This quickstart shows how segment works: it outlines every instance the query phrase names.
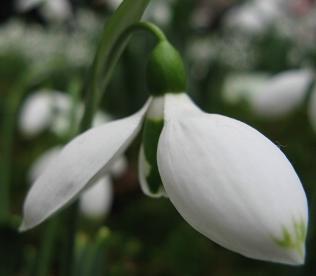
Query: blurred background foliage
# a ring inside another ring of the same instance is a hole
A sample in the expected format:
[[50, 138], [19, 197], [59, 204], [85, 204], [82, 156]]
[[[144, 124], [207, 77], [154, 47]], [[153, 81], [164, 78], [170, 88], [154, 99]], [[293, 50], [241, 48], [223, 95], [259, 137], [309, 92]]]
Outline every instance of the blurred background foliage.
[[[189, 93], [200, 107], [207, 112], [224, 114], [241, 120], [255, 127], [281, 147], [297, 171], [306, 190], [310, 208], [310, 225], [308, 237], [306, 265], [299, 267], [293, 267], [250, 260], [220, 247], [198, 233], [186, 224], [167, 199], [150, 199], [142, 194], [137, 178], [138, 141], [125, 153], [129, 162], [123, 173], [113, 179], [114, 197], [110, 212], [97, 220], [80, 217], [80, 229], [76, 243], [76, 275], [218, 275], [222, 276], [273, 275], [316, 275], [316, 231], [314, 222], [316, 198], [315, 180], [316, 176], [316, 136], [310, 111], [307, 87], [303, 102], [284, 116], [272, 119], [258, 116], [247, 97], [247, 82], [240, 92], [227, 85], [228, 78], [237, 74], [251, 75], [259, 73], [271, 78], [284, 71], [308, 69], [313, 76], [316, 66], [316, 3], [312, 0], [271, 1], [197, 0], [153, 0], [144, 17], [157, 23], [183, 55], [189, 75]], [[41, 1], [23, 0], [19, 1], [2, 0], [0, 12], [0, 181], [0, 185], [10, 183], [10, 220], [1, 222], [0, 231], [0, 275], [40, 275], [41, 255], [49, 264], [49, 271], [41, 275], [58, 275], [64, 259], [63, 240], [64, 230], [63, 214], [26, 233], [21, 234], [16, 231], [20, 219], [23, 201], [30, 184], [28, 175], [34, 161], [47, 150], [66, 141], [67, 135], [57, 135], [47, 127], [33, 138], [21, 132], [21, 111], [29, 96], [44, 89], [53, 90], [72, 97], [77, 94], [86, 77], [87, 70], [92, 61], [102, 27], [120, 1], [104, 0]], [[147, 55], [155, 43], [150, 36], [138, 34], [134, 37], [117, 66], [111, 83], [107, 90], [100, 109], [115, 119], [137, 111], [147, 96], [144, 78]], [[51, 239], [51, 254], [40, 254], [42, 241]], [[51, 236], [47, 230], [49, 224], [55, 224], [57, 231]], [[291, 95], [291, 87], [287, 87], [285, 92]], [[314, 90], [311, 83], [308, 90]]]

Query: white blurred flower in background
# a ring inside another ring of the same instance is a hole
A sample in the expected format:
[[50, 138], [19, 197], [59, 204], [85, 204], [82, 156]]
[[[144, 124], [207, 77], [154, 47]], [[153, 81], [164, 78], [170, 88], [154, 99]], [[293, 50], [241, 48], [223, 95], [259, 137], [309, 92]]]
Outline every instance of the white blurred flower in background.
[[[83, 114], [83, 105], [80, 103], [75, 106], [73, 106], [71, 97], [64, 93], [57, 91], [44, 89], [35, 92], [28, 96], [23, 105], [21, 111], [19, 123], [19, 127], [22, 133], [30, 137], [35, 136], [48, 129], [58, 136], [63, 136], [71, 129], [78, 126], [80, 120]], [[99, 111], [95, 116], [93, 123], [93, 127], [109, 121], [111, 116]], [[74, 116], [75, 122], [70, 122], [71, 115]]]
[[64, 94], [58, 91], [40, 90], [30, 95], [26, 100], [23, 106], [21, 111], [19, 124], [21, 132], [26, 135], [31, 137], [40, 134], [44, 130], [51, 127], [53, 128], [55, 127], [50, 126], [57, 121], [63, 120], [59, 117], [70, 117], [69, 112], [71, 108], [71, 102], [68, 97]]
[[112, 181], [110, 176], [104, 176], [85, 192], [84, 192], [80, 198], [79, 204], [81, 213], [86, 217], [92, 219], [99, 219], [105, 217], [110, 211], [112, 205], [113, 199], [113, 194]]
[[228, 27], [251, 33], [255, 33], [263, 31], [272, 24], [275, 19], [280, 16], [283, 11], [281, 10], [280, 1], [274, 0], [255, 0], [251, 1], [246, 1], [245, 3], [234, 8], [227, 14], [226, 19], [226, 23]]
[[291, 70], [280, 73], [274, 76], [266, 82], [250, 100], [254, 112], [261, 117], [270, 119], [283, 117], [288, 115], [303, 104], [309, 86], [313, 80], [313, 71], [306, 69], [301, 69], [297, 70]]
[[256, 74], [252, 73], [246, 74], [233, 74], [227, 77], [224, 85], [223, 94], [223, 98], [228, 102], [234, 104], [244, 100], [249, 104], [253, 112], [260, 117], [268, 119], [275, 119], [287, 116], [301, 106], [306, 98], [308, 90], [314, 78], [313, 71], [308, 69], [297, 69], [295, 70], [289, 70], [270, 77], [263, 74]]

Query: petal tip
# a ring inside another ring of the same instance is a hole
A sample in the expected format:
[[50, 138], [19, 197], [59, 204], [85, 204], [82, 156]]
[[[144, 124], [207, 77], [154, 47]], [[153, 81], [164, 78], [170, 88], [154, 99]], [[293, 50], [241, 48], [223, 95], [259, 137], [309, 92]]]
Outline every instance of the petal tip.
[[289, 256], [289, 264], [295, 266], [301, 266], [305, 264], [305, 253], [304, 255], [296, 254], [291, 254], [293, 255]]

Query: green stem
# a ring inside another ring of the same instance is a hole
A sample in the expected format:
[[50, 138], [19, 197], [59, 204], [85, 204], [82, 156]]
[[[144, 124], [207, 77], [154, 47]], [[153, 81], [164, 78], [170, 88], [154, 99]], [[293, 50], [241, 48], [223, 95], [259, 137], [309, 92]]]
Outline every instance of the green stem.
[[[121, 33], [114, 44], [107, 63], [102, 63], [102, 60], [97, 58], [95, 60], [93, 68], [94, 74], [94, 78], [92, 79], [91, 88], [92, 93], [88, 93], [87, 103], [85, 113], [82, 120], [81, 129], [86, 130], [85, 126], [91, 127], [88, 122], [91, 122], [94, 113], [101, 100], [104, 91], [105, 91], [113, 73], [115, 65], [116, 65], [132, 34], [136, 31], [146, 31], [154, 35], [159, 42], [168, 40], [167, 39], [163, 32], [155, 25], [149, 22], [137, 22], [129, 27]], [[102, 80], [101, 84], [99, 84], [98, 80]]]
[[75, 236], [77, 231], [79, 212], [79, 204], [78, 200], [70, 206], [66, 212], [65, 216], [67, 225], [66, 230], [65, 241], [65, 245], [63, 257], [62, 271], [61, 275], [66, 276], [74, 276], [74, 266], [75, 260], [74, 256], [75, 246]]
[[42, 240], [40, 251], [37, 260], [37, 264], [35, 274], [37, 276], [45, 276], [49, 274], [49, 270], [51, 263], [53, 249], [56, 236], [56, 231], [58, 224], [58, 218], [53, 218], [46, 226], [46, 227]]
[[107, 245], [109, 240], [110, 233], [108, 229], [104, 227], [102, 227], [98, 232], [96, 239], [87, 249], [85, 259], [82, 264], [83, 265], [81, 270], [82, 276], [99, 275], [104, 275], [104, 261], [106, 250]]
[[27, 83], [28, 77], [24, 78], [16, 82], [19, 84], [11, 89], [10, 96], [6, 96], [6, 101], [4, 107], [4, 114], [1, 131], [2, 135], [2, 151], [0, 161], [0, 223], [4, 223], [8, 221], [10, 217], [10, 187], [12, 168], [12, 151], [14, 136], [16, 117], [17, 111]]

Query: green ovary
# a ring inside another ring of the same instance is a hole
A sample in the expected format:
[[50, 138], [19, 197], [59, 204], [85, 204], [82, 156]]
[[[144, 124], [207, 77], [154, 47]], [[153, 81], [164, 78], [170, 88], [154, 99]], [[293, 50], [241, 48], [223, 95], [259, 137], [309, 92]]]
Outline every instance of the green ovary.
[[146, 160], [150, 166], [150, 171], [146, 178], [149, 188], [152, 193], [156, 193], [160, 191], [162, 186], [162, 183], [158, 169], [157, 160], [157, 151], [159, 139], [160, 134], [163, 128], [164, 123], [163, 120], [158, 120], [146, 119], [144, 124], [143, 133], [143, 138], [144, 154]]
[[294, 220], [293, 222], [294, 230], [294, 234], [285, 227], [283, 227], [282, 232], [282, 238], [280, 239], [274, 238], [274, 240], [280, 247], [296, 251], [297, 252], [302, 256], [304, 255], [303, 249], [307, 233], [307, 228], [306, 224], [303, 220], [299, 220], [299, 221]]

